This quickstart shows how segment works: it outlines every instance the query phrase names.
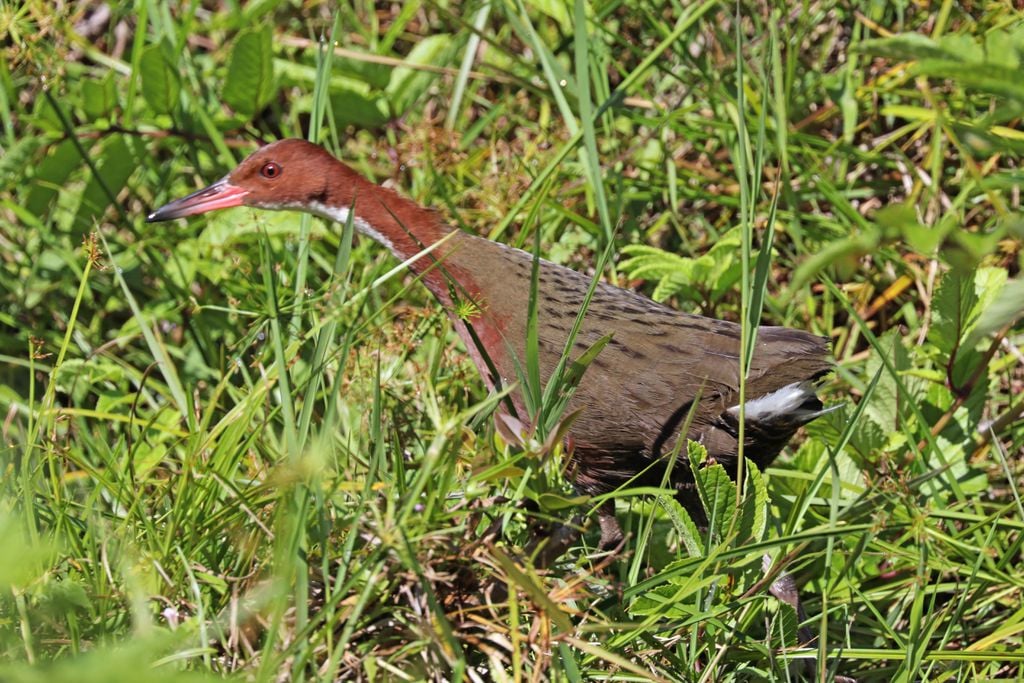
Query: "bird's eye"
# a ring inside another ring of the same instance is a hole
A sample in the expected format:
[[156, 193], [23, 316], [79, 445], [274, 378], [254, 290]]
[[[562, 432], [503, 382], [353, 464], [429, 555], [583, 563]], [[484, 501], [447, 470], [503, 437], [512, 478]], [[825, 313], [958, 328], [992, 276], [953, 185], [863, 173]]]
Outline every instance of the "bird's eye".
[[269, 179], [275, 179], [282, 173], [281, 168], [276, 162], [268, 162], [262, 166], [260, 173], [262, 177]]

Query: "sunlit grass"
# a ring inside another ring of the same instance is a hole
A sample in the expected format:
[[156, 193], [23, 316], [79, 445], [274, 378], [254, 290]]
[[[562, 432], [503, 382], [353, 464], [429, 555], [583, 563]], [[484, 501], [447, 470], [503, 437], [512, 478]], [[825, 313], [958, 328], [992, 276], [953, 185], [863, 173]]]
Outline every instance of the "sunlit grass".
[[[137, 680], [243, 676], [256, 680], [783, 680], [856, 676], [858, 680], [985, 680], [1020, 677], [1022, 502], [1019, 148], [1021, 14], [1001, 5], [977, 9], [839, 5], [504, 3], [315, 6], [271, 2], [209, 9], [115, 3], [107, 21], [90, 5], [57, 8], [30, 2], [0, 10], [9, 35], [0, 85], [0, 390], [4, 476], [0, 483], [0, 634], [5, 680]], [[600, 501], [577, 496], [564, 480], [557, 391], [543, 391], [528, 358], [521, 379], [547, 428], [526, 438], [494, 425], [495, 406], [447, 319], [410, 272], [349, 226], [241, 209], [180, 224], [144, 224], [147, 210], [221, 176], [260, 140], [283, 136], [317, 139], [361, 172], [439, 210], [453, 223], [701, 314], [808, 329], [831, 338], [837, 367], [822, 396], [842, 409], [810, 425], [761, 481], [754, 472], [733, 498], [766, 525], [759, 535], [695, 539], [680, 509], [656, 488], [614, 493], [629, 543], [618, 559], [595, 556], [596, 528], [551, 567], [539, 572], [522, 558], [539, 528], [588, 514]], [[272, 95], [252, 117], [226, 107], [223, 91], [239, 38], [267, 25], [274, 80], [246, 73]], [[816, 642], [795, 650], [796, 617], [765, 592], [760, 562], [766, 552], [798, 580]]]

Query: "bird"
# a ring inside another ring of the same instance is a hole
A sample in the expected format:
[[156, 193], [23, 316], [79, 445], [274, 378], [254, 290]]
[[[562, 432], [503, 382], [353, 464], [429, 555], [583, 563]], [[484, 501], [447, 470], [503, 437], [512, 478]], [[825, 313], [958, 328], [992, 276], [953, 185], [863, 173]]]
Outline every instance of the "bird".
[[[735, 478], [743, 413], [743, 455], [762, 469], [771, 463], [800, 427], [829, 411], [817, 396], [818, 386], [833, 369], [828, 338], [805, 331], [777, 326], [759, 326], [745, 384], [744, 405], [740, 406], [741, 325], [676, 310], [635, 292], [600, 282], [594, 290], [568, 354], [577, 359], [593, 347], [600, 349], [587, 366], [565, 410], [574, 416], [566, 435], [567, 473], [578, 492], [598, 497], [627, 485], [660, 485], [680, 438], [702, 443], [710, 461], [721, 463]], [[437, 212], [370, 181], [317, 145], [301, 139], [285, 139], [260, 147], [218, 182], [155, 209], [146, 222], [167, 221], [237, 206], [306, 212], [343, 225], [350, 220], [357, 231], [386, 247], [398, 259], [408, 264], [446, 311], [489, 390], [512, 389], [502, 410], [532, 428], [520, 381], [526, 363], [535, 255], [452, 227]], [[556, 372], [575, 321], [592, 285], [592, 277], [543, 259], [536, 259], [536, 339], [541, 383], [546, 384]], [[676, 464], [668, 473], [678, 501], [699, 526], [707, 523], [689, 466]], [[611, 499], [596, 508], [602, 550], [620, 546], [624, 537]]]

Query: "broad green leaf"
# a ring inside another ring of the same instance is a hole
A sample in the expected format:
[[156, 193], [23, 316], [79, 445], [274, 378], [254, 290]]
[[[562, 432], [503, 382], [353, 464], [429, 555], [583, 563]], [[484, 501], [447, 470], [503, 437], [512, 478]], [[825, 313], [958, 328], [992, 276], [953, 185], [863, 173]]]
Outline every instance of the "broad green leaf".
[[109, 115], [117, 104], [117, 97], [116, 84], [114, 80], [114, 72], [110, 71], [104, 79], [89, 79], [82, 82], [82, 109], [90, 120], [95, 120]]
[[583, 495], [568, 497], [563, 496], [553, 493], [547, 492], [539, 495], [537, 499], [538, 503], [544, 510], [553, 512], [575, 507], [582, 505], [591, 499], [589, 495]]
[[876, 226], [870, 226], [861, 232], [855, 232], [845, 238], [833, 240], [814, 253], [798, 266], [793, 275], [790, 290], [796, 291], [823, 270], [829, 267], [836, 267], [841, 274], [856, 271], [861, 257], [874, 251], [879, 245], [881, 234]]
[[4, 550], [0, 563], [0, 589], [9, 595], [11, 588], [23, 589], [30, 583], [42, 577], [46, 567], [51, 561], [55, 550], [44, 542], [34, 543], [30, 540], [20, 518], [5, 512], [0, 512], [0, 545]]
[[31, 122], [40, 128], [52, 132], [62, 132], [64, 127], [59, 113], [53, 107], [49, 97], [41, 94], [35, 98], [31, 117]]
[[385, 90], [393, 116], [399, 116], [415, 103], [437, 77], [437, 73], [414, 68], [418, 65], [433, 65], [446, 62], [446, 56], [455, 49], [456, 43], [449, 34], [435, 34], [417, 42], [404, 61], [411, 66], [403, 66], [395, 69]]
[[795, 609], [790, 605], [784, 602], [778, 601], [778, 611], [776, 617], [772, 623], [772, 631], [773, 635], [779, 637], [782, 647], [793, 647], [797, 645], [799, 640], [798, 630], [799, 620]]
[[124, 135], [112, 135], [101, 144], [96, 165], [99, 177], [91, 176], [81, 195], [81, 202], [75, 217], [75, 224], [80, 231], [88, 230], [96, 219], [110, 207], [126, 184], [129, 177], [139, 167], [140, 162], [133, 150], [133, 146], [128, 143]]
[[[1013, 323], [1024, 316], [1024, 280], [1019, 278], [1006, 282], [1006, 271], [1000, 268], [985, 268], [980, 270], [976, 279], [976, 287], [982, 290], [977, 306], [980, 312], [977, 322], [967, 335], [964, 342], [964, 347], [973, 348], [985, 337], [1005, 326]], [[983, 278], [984, 282], [978, 284], [978, 278]]]
[[985, 34], [984, 51], [984, 61], [988, 63], [1001, 66], [1010, 69], [1018, 69], [1020, 65], [1020, 55], [1017, 50], [1012, 37], [1006, 30], [992, 30]]
[[[347, 76], [335, 74], [329, 79], [329, 95], [331, 102], [331, 110], [338, 125], [356, 125], [362, 127], [371, 128], [379, 126], [388, 120], [388, 105], [385, 96], [365, 81]], [[299, 84], [311, 88], [316, 82], [316, 70], [308, 66], [278, 59], [274, 63], [276, 72], [284, 84]], [[311, 111], [312, 99], [307, 97], [296, 102], [299, 111]]]
[[345, 74], [365, 83], [378, 90], [386, 88], [391, 78], [391, 68], [387, 65], [375, 63], [368, 60], [336, 55], [333, 62], [332, 71], [336, 73]]
[[156, 114], [168, 114], [173, 110], [177, 103], [180, 91], [180, 80], [174, 64], [168, 59], [162, 46], [157, 44], [147, 47], [144, 51], [140, 61], [141, 83], [142, 95], [149, 106]]
[[247, 118], [252, 118], [269, 102], [274, 92], [274, 66], [272, 42], [272, 29], [270, 24], [265, 24], [260, 28], [248, 29], [240, 34], [234, 45], [222, 94], [224, 102], [236, 112]]
[[754, 541], [763, 540], [767, 527], [769, 498], [766, 485], [763, 476], [754, 463], [748, 459], [745, 468], [747, 479], [739, 535], [740, 540], [748, 539]]
[[[897, 329], [892, 328], [878, 338], [878, 351], [872, 350], [865, 367], [865, 376], [870, 377], [881, 371], [874, 395], [865, 412], [865, 419], [880, 430], [881, 435], [886, 435], [898, 430], [900, 422], [902, 397], [895, 377], [883, 367], [882, 353], [886, 356], [897, 372], [908, 368], [910, 364], [907, 353], [901, 342]], [[884, 441], [884, 436], [873, 435], [878, 436]]]
[[81, 167], [83, 162], [73, 142], [69, 140], [51, 147], [47, 156], [34, 166], [30, 190], [25, 205], [29, 212], [38, 216], [46, 215], [53, 200], [57, 198], [59, 188], [63, 187], [70, 176]]
[[[929, 337], [947, 358], [955, 356], [952, 376], [954, 383], [959, 384], [974, 371], [980, 358], [974, 347], [988, 331], [975, 333], [984, 312], [998, 300], [1006, 282], [1007, 274], [1003, 268], [987, 267], [972, 272], [953, 269], [944, 276], [933, 299], [934, 320]], [[1013, 300], [1005, 300], [987, 324], [1016, 315], [1012, 308]], [[1016, 284], [1007, 295], [1011, 297], [1017, 290]]]
[[861, 41], [856, 47], [858, 51], [903, 61], [912, 60], [935, 59], [957, 59], [957, 55], [948, 51], [948, 49], [927, 36], [916, 33], [907, 33], [886, 38]]
[[913, 73], [931, 77], [948, 79], [965, 88], [1019, 100], [1024, 100], [1024, 89], [1019, 76], [1019, 70], [995, 64], [980, 65], [948, 59], [932, 59], [919, 62], [913, 69]]
[[[705, 554], [704, 542], [699, 529], [686, 509], [682, 507], [674, 497], [665, 501], [665, 508], [676, 531], [686, 548], [688, 554], [692, 556], [701, 556]], [[675, 467], [688, 467], [687, 463], [677, 463]]]
[[944, 51], [958, 61], [981, 63], [985, 61], [985, 55], [982, 46], [970, 35], [955, 33], [951, 33], [942, 36], [938, 41], [939, 44]]
[[533, 0], [530, 4], [558, 23], [564, 34], [572, 34], [573, 24], [570, 15], [571, 2], [564, 0]]
[[332, 108], [336, 120], [339, 125], [352, 125], [371, 128], [380, 126], [388, 120], [388, 108], [386, 98], [378, 94], [372, 93], [369, 88], [361, 88], [357, 89], [346, 86], [334, 84], [336, 79], [332, 79], [330, 96]]
[[882, 234], [888, 239], [893, 239], [901, 236], [914, 250], [923, 255], [930, 256], [934, 254], [936, 250], [950, 232], [956, 227], [957, 223], [952, 220], [943, 220], [934, 226], [925, 226], [919, 222], [916, 210], [912, 205], [905, 203], [886, 206], [880, 209], [875, 214], [875, 219], [882, 230]]
[[702, 468], [697, 472], [698, 488], [708, 519], [709, 529], [712, 533], [712, 538], [722, 538], [729, 530], [733, 518], [736, 512], [736, 486], [722, 465], [716, 463]]

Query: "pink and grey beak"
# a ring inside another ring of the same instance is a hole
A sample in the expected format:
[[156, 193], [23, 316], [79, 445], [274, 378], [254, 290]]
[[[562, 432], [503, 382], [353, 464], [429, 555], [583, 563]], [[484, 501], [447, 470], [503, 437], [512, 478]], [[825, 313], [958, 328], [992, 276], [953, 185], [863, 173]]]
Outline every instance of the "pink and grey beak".
[[238, 206], [242, 205], [248, 193], [245, 189], [231, 184], [224, 178], [203, 189], [171, 202], [155, 210], [147, 216], [146, 221], [151, 223], [170, 220], [199, 214], [214, 210]]

